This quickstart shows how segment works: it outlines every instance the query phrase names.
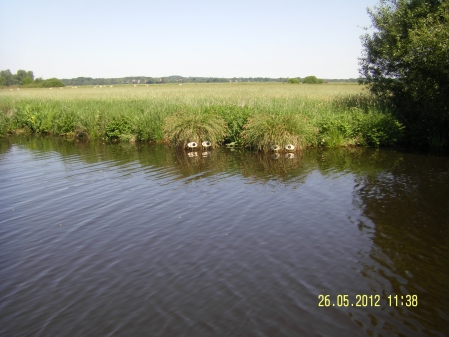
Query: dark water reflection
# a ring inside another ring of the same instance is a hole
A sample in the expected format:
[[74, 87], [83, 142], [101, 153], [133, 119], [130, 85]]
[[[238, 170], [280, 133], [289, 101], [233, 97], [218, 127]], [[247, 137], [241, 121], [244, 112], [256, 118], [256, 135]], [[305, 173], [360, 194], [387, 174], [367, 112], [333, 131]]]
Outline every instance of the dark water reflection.
[[[218, 148], [205, 156], [199, 152], [195, 158], [160, 146], [89, 143], [77, 143], [55, 139], [29, 137], [0, 142], [0, 336], [366, 336], [447, 336], [449, 332], [449, 158], [375, 149], [313, 150], [288, 158]], [[336, 299], [339, 294], [347, 294], [355, 306], [357, 294], [381, 295], [380, 307], [338, 307]], [[389, 305], [388, 295], [408, 296], [418, 295], [418, 305], [413, 307]], [[331, 307], [319, 307], [318, 294], [330, 295]]]

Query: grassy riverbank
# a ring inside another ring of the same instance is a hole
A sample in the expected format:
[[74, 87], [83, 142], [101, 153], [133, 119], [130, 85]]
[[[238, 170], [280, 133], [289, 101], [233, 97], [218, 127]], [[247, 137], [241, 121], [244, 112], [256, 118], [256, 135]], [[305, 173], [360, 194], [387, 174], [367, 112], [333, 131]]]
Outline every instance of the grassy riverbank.
[[[174, 145], [182, 145], [187, 141], [202, 141], [206, 137], [214, 140], [218, 143], [233, 143], [266, 150], [272, 141], [282, 146], [286, 143], [296, 142], [295, 147], [321, 146], [334, 147], [358, 145], [365, 146], [394, 145], [401, 136], [403, 127], [391, 116], [387, 107], [369, 95], [360, 85], [352, 84], [305, 85], [273, 83], [261, 84], [227, 83], [223, 84], [154, 85], [111, 87], [91, 87], [40, 89], [0, 90], [0, 134], [4, 136], [18, 132], [48, 134], [66, 137], [100, 138], [105, 140], [170, 142]], [[184, 133], [192, 139], [182, 139]]]

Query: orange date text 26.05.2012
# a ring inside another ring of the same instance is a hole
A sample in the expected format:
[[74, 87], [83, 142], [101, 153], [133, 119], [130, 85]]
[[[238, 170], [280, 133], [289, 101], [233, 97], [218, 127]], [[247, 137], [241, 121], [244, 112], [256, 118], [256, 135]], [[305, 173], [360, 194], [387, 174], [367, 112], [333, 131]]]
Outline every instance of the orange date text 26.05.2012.
[[[359, 307], [380, 307], [382, 303], [382, 299], [380, 295], [355, 295], [355, 297], [351, 297], [346, 294], [338, 295], [332, 298], [331, 295], [325, 295], [321, 294], [317, 296], [319, 300], [318, 306], [323, 307], [330, 307], [334, 306], [341, 307], [348, 307], [352, 306]], [[406, 295], [402, 296], [398, 295], [389, 295], [386, 302], [390, 306], [399, 306], [416, 307], [418, 304], [418, 295]]]

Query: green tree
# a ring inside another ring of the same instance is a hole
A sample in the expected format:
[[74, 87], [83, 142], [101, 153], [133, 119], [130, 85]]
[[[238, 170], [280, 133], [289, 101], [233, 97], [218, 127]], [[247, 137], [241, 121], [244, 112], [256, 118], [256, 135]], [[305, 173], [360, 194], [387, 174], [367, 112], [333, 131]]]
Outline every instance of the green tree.
[[299, 84], [300, 82], [301, 81], [297, 78], [291, 78], [286, 82], [294, 84]]
[[63, 82], [60, 80], [56, 78], [52, 78], [42, 81], [40, 85], [43, 87], [47, 88], [54, 87], [63, 87], [65, 86]]
[[[16, 74], [12, 74], [10, 70], [8, 69], [0, 71], [0, 85], [6, 85], [6, 86], [22, 84], [27, 84], [32, 83], [34, 79], [34, 75], [32, 71], [18, 70]], [[25, 83], [24, 81], [25, 78]]]
[[17, 81], [14, 76], [9, 69], [1, 71], [0, 72], [0, 78], [1, 76], [3, 78], [2, 83], [3, 81], [4, 85], [8, 86], [12, 85], [17, 84]]
[[18, 70], [15, 76], [16, 79], [18, 84], [28, 84], [32, 83], [34, 79], [34, 75], [32, 71]]
[[33, 83], [33, 81], [30, 77], [26, 77], [22, 79], [21, 84], [23, 84], [24, 85]]
[[416, 145], [443, 145], [448, 142], [449, 126], [449, 2], [445, 0], [381, 0], [379, 5], [367, 10], [375, 32], [371, 34], [365, 34], [362, 38], [362, 44], [364, 48], [360, 62], [361, 83], [368, 84], [371, 91], [380, 97], [391, 101], [396, 115], [405, 124], [409, 143]]
[[24, 78], [28, 77], [28, 75], [27, 71], [23, 70], [18, 70], [15, 76], [18, 82], [21, 83]]
[[304, 78], [303, 83], [310, 84], [322, 84], [324, 81], [321, 79], [319, 79], [315, 76], [308, 76]]

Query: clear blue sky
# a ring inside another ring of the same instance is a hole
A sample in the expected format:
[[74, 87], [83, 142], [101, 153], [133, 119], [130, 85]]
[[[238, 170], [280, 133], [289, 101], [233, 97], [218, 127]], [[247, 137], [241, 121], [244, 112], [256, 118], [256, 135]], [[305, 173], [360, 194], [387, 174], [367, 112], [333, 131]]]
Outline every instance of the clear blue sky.
[[378, 0], [278, 0], [274, 1], [254, 0], [247, 1], [225, 0], [193, 0], [189, 1], [171, 0], [146, 1], [130, 0], [126, 1], [104, 0], [0, 0], [0, 70], [9, 69], [14, 73], [19, 69], [34, 71], [36, 77], [48, 78], [150, 76], [156, 77], [173, 75], [215, 77], [302, 77], [313, 75], [323, 78], [343, 78], [358, 77], [358, 61], [362, 48], [359, 37], [365, 32], [359, 27], [370, 26], [370, 21], [365, 8], [377, 5]]

